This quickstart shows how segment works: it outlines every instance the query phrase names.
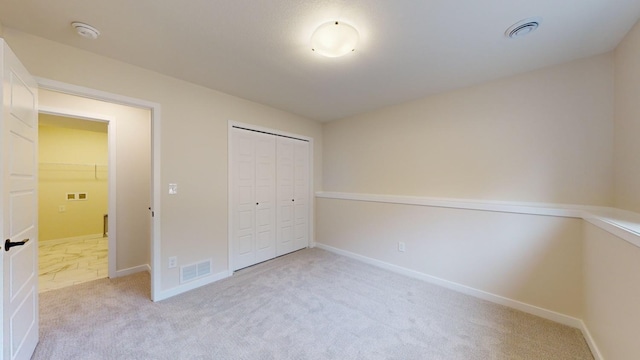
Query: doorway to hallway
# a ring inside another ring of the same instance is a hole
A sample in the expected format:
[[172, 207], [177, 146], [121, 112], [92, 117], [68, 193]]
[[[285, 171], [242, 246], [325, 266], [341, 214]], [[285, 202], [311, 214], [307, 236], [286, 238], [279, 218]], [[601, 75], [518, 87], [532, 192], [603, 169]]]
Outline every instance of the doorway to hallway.
[[39, 293], [98, 279], [108, 277], [108, 191], [109, 187], [108, 166], [108, 122], [87, 120], [42, 113], [39, 116], [38, 138], [39, 158], [38, 174], [39, 214], [38, 218], [39, 240], [38, 262], [39, 266]]

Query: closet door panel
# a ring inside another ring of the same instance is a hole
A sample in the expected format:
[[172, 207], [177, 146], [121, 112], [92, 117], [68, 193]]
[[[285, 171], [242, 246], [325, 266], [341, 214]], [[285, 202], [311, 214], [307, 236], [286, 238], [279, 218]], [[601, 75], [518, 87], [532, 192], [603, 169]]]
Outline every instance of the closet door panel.
[[256, 232], [257, 236], [256, 247], [256, 263], [276, 257], [276, 198], [275, 194], [276, 182], [276, 139], [274, 135], [258, 133], [254, 133], [256, 148], [255, 156], [256, 160], [256, 174], [255, 178], [256, 190]]
[[295, 250], [294, 237], [294, 156], [295, 140], [287, 138], [277, 137], [277, 166], [278, 212], [277, 217], [278, 225], [277, 229], [278, 233], [277, 240], [277, 252], [278, 256], [291, 252]]
[[[241, 257], [244, 255], [249, 255], [251, 259], [252, 257], [253, 259], [253, 234], [251, 233], [252, 234], [242, 235], [238, 237], [238, 244], [237, 249], [238, 247], [238, 253]], [[246, 263], [250, 263], [254, 260], [251, 260]], [[248, 265], [243, 265], [246, 266]]]
[[255, 202], [255, 144], [253, 138], [244, 132], [234, 129], [233, 135], [234, 139], [232, 152], [233, 189], [234, 212], [233, 217], [233, 232], [232, 243], [234, 258], [234, 270], [248, 266], [255, 262], [255, 213], [256, 209]]
[[308, 225], [310, 220], [308, 210], [310, 205], [309, 200], [310, 191], [309, 182], [309, 142], [305, 141], [295, 141], [294, 152], [294, 200], [295, 205], [294, 212], [294, 250], [298, 250], [303, 248], [308, 247], [309, 237]]

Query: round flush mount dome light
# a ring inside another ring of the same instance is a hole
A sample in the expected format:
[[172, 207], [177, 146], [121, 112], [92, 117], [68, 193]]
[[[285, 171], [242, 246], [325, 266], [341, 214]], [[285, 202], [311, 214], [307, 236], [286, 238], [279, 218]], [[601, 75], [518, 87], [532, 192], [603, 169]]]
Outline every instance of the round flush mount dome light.
[[505, 31], [505, 35], [510, 38], [516, 38], [525, 36], [529, 34], [538, 29], [541, 23], [542, 19], [538, 17], [532, 18], [524, 19], [514, 24]]
[[315, 31], [311, 37], [311, 46], [313, 51], [322, 55], [329, 57], [337, 57], [345, 55], [350, 52], [354, 51], [359, 38], [359, 33], [353, 26], [339, 21], [330, 21], [319, 26]]
[[97, 39], [100, 34], [100, 31], [90, 25], [80, 22], [72, 22], [71, 25], [76, 31], [79, 35], [85, 38], [91, 39], [93, 40]]

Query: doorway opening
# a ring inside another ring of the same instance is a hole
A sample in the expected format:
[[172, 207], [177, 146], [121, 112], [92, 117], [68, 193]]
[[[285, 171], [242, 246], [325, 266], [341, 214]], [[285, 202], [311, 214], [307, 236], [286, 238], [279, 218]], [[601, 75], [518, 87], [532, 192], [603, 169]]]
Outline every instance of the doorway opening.
[[[99, 219], [99, 223], [94, 223], [93, 231], [99, 231], [90, 239], [82, 239], [92, 243], [97, 238], [107, 239], [108, 278], [114, 278], [145, 271], [151, 274], [151, 299], [154, 300], [154, 280], [153, 264], [155, 244], [153, 240], [157, 224], [153, 220], [154, 206], [157, 202], [155, 187], [155, 164], [158, 160], [156, 156], [153, 128], [158, 119], [153, 114], [156, 104], [138, 106], [121, 101], [114, 101], [113, 97], [118, 96], [46, 80], [39, 79], [40, 87], [38, 91], [40, 113], [71, 119], [86, 126], [95, 126], [107, 124], [108, 154], [108, 161], [93, 164], [93, 175], [98, 181], [106, 179], [108, 186], [108, 210], [93, 216], [93, 220]], [[69, 192], [70, 196], [77, 199], [92, 196], [79, 190]], [[81, 163], [77, 162], [65, 162], [67, 167], [72, 167]], [[104, 269], [96, 269], [96, 276], [102, 277]], [[70, 252], [86, 251], [91, 252], [97, 249], [79, 249]], [[54, 211], [60, 211], [59, 205], [54, 203]], [[104, 257], [96, 253], [95, 257]], [[91, 163], [82, 162], [83, 166]]]
[[39, 292], [44, 292], [102, 278], [108, 277], [108, 171], [109, 146], [108, 137], [108, 122], [97, 120], [87, 120], [44, 113], [40, 113], [38, 131], [38, 193], [39, 271]]

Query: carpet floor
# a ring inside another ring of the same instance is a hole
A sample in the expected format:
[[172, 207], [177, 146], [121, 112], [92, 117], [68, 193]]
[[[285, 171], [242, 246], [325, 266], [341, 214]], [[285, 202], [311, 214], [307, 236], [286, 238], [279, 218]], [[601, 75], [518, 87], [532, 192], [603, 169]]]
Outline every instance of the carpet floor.
[[305, 249], [237, 272], [229, 278], [157, 303], [149, 301], [149, 275], [141, 273], [113, 280], [103, 279], [40, 294], [40, 342], [32, 359], [252, 359], [442, 359], [446, 360], [529, 359], [589, 359], [593, 358], [580, 331], [563, 325], [381, 269], [319, 249]]

